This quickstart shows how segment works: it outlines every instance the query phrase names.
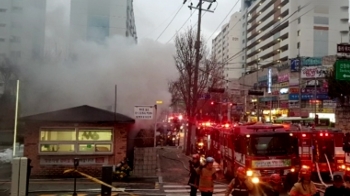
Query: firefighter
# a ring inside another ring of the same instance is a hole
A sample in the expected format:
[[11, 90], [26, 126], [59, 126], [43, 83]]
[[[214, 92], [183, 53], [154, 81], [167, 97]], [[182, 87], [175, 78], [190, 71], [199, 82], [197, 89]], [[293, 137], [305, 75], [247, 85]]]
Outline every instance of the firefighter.
[[345, 188], [344, 183], [343, 177], [339, 174], [337, 174], [333, 176], [333, 185], [326, 188], [324, 195], [325, 196], [349, 196], [350, 194], [350, 189]]
[[192, 160], [189, 161], [190, 167], [190, 177], [188, 183], [189, 186], [190, 184], [190, 196], [196, 196], [197, 194], [198, 185], [199, 181], [199, 175], [197, 173], [196, 168], [197, 170], [200, 166], [200, 156], [199, 154], [195, 154], [192, 156]]
[[278, 174], [272, 174], [269, 179], [268, 183], [266, 184], [260, 184], [260, 189], [264, 194], [261, 195], [270, 196], [279, 196], [282, 184], [282, 179], [280, 175]]
[[246, 171], [243, 167], [238, 167], [237, 171], [236, 172], [236, 178], [232, 179], [227, 188], [225, 194], [225, 196], [230, 196], [228, 195], [232, 194], [232, 196], [249, 196], [249, 193], [253, 190], [254, 186], [252, 182], [247, 178]]
[[316, 196], [318, 195], [315, 184], [311, 181], [311, 172], [309, 168], [301, 168], [299, 174], [299, 181], [296, 183], [294, 185], [290, 191], [289, 194], [291, 196]]
[[211, 196], [213, 195], [214, 187], [214, 180], [216, 179], [218, 170], [216, 170], [213, 166], [214, 160], [215, 159], [211, 157], [207, 157], [204, 166], [200, 166], [199, 169], [196, 169], [197, 173], [200, 175], [199, 180], [199, 184], [198, 189], [200, 190], [201, 194], [201, 196]]
[[346, 171], [345, 173], [344, 180], [344, 185], [345, 187], [350, 189], [350, 171]]

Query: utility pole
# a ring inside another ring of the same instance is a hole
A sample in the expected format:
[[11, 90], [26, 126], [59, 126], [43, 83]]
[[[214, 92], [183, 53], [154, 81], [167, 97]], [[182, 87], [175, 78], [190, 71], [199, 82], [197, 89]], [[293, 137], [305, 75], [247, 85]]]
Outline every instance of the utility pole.
[[[196, 119], [197, 103], [199, 95], [198, 94], [198, 78], [199, 72], [200, 52], [201, 42], [200, 38], [201, 32], [201, 23], [202, 11], [214, 12], [210, 10], [209, 10], [214, 2], [216, 2], [216, 0], [199, 0], [199, 2], [196, 7], [191, 3], [190, 7], [189, 5], [190, 10], [194, 9], [198, 9], [198, 18], [197, 35], [195, 44], [196, 54], [195, 62], [194, 77], [192, 92], [193, 94], [192, 99], [192, 109], [190, 119], [191, 123], [189, 124], [195, 125], [196, 123]], [[193, 147], [191, 149], [192, 144], [194, 144], [195, 136], [194, 131], [195, 133], [195, 126], [190, 126], [189, 129], [187, 137], [188, 138], [187, 143], [187, 147], [186, 154], [190, 154]], [[202, 9], [203, 2], [208, 2], [210, 3], [207, 9]], [[185, 4], [187, 0], [184, 1]]]
[[302, 76], [301, 78], [302, 74], [301, 76], [302, 70], [302, 59], [299, 54], [297, 57], [298, 61], [297, 59], [298, 64], [299, 80], [299, 93], [298, 97], [299, 107], [299, 114], [301, 118], [302, 116], [302, 106], [301, 101], [302, 103], [301, 95], [302, 95], [301, 91], [302, 87]]

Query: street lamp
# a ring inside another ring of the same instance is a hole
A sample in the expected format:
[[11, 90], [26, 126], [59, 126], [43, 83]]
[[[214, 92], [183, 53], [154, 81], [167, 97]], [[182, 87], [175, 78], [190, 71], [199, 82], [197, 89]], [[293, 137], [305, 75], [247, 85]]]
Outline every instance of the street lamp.
[[154, 134], [154, 147], [156, 147], [156, 137], [157, 123], [157, 106], [158, 104], [162, 104], [164, 102], [160, 101], [156, 101], [156, 104], [154, 105], [155, 113], [155, 119]]

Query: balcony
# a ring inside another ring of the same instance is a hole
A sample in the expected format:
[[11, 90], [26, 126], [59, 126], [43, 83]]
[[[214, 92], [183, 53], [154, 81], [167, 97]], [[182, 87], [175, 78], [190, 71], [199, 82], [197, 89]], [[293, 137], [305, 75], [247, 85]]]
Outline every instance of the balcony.
[[267, 25], [272, 22], [273, 22], [274, 18], [274, 15], [271, 15], [271, 16], [266, 19], [267, 20], [260, 22], [262, 23], [258, 25], [256, 30], [259, 31], [260, 30]]
[[270, 47], [260, 52], [258, 56], [260, 57], [264, 57], [266, 55], [270, 53], [273, 53], [273, 47], [274, 46]]
[[274, 11], [274, 7], [272, 6], [271, 6], [263, 12], [262, 11], [262, 15], [261, 13], [257, 18], [257, 21], [259, 21], [263, 19], [263, 18], [267, 16], [267, 14], [269, 14]]
[[341, 11], [339, 14], [339, 18], [342, 20], [348, 21], [349, 17], [348, 12], [344, 11]]
[[[265, 1], [261, 3], [262, 4], [258, 6], [256, 10], [258, 12], [260, 12], [264, 7], [268, 5], [271, 1], [267, 0], [266, 0]], [[269, 6], [272, 7], [274, 6]]]
[[281, 13], [283, 13], [289, 9], [289, 4], [284, 5], [281, 9]]
[[267, 45], [272, 42], [274, 41], [273, 36], [270, 37], [260, 42], [256, 47], [257, 48], [261, 48], [266, 45]]
[[281, 52], [279, 56], [280, 58], [281, 59], [290, 57], [289, 56], [289, 50], [285, 50]]

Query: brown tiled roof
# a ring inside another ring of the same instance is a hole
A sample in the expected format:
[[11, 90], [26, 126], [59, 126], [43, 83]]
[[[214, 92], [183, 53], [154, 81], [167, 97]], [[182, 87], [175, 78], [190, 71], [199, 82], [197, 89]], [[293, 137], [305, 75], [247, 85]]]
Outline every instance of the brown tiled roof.
[[124, 123], [134, 123], [135, 120], [127, 116], [122, 114], [116, 113], [101, 109], [93, 107], [86, 105], [82, 105], [84, 106], [75, 107], [56, 111], [38, 114], [24, 117], [20, 118], [20, 121], [25, 122], [31, 122], [35, 121], [40, 122], [60, 122], [93, 123], [109, 122]]

